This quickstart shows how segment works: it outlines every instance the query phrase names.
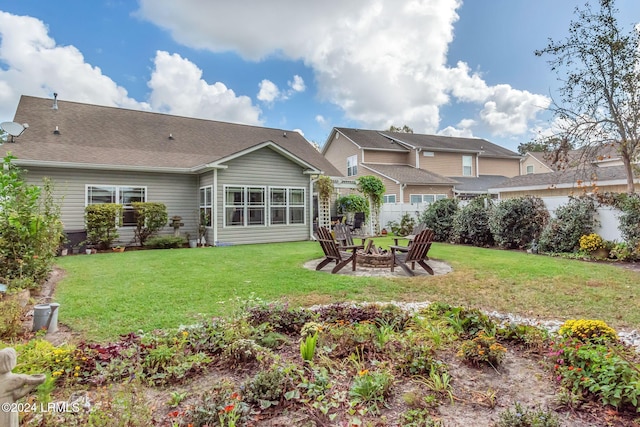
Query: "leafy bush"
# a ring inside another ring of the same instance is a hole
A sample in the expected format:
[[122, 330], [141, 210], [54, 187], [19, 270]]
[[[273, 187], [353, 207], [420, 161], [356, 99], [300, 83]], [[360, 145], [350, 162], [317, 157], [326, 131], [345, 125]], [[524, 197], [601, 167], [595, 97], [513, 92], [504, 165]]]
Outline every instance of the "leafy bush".
[[539, 242], [539, 250], [546, 252], [562, 253], [569, 252], [574, 252], [579, 246], [581, 236], [592, 233], [597, 223], [594, 215], [596, 211], [595, 202], [590, 198], [571, 198], [568, 203], [557, 208], [555, 218], [551, 219], [541, 234]]
[[62, 237], [62, 223], [60, 219], [60, 209], [53, 199], [53, 190], [51, 182], [45, 178], [42, 188], [34, 185], [28, 185], [23, 178], [23, 171], [12, 163], [15, 157], [8, 155], [4, 158], [0, 174], [0, 280], [4, 283], [8, 283], [10, 288], [24, 288], [24, 286], [41, 285], [48, 277]]
[[457, 210], [453, 218], [453, 224], [452, 239], [457, 243], [470, 244], [481, 247], [490, 246], [494, 245], [494, 241], [493, 236], [489, 227], [489, 217], [492, 204], [491, 200], [486, 197], [478, 197], [462, 208]]
[[369, 204], [368, 200], [364, 197], [358, 194], [352, 194], [341, 197], [336, 200], [337, 214], [345, 214], [349, 212], [364, 212], [367, 216], [369, 213]]
[[123, 207], [119, 204], [108, 203], [106, 204], [98, 204], [90, 205], [85, 208], [85, 218], [87, 230], [87, 243], [94, 245], [101, 249], [108, 249], [119, 236], [117, 228], [122, 222]]
[[557, 343], [552, 344], [550, 355], [555, 363], [553, 368], [558, 381], [576, 395], [596, 397], [604, 405], [609, 405], [619, 408], [627, 405], [637, 410], [639, 409], [640, 387], [640, 372], [633, 362], [634, 354], [630, 354], [630, 350], [617, 343], [585, 342], [571, 338], [567, 338]]
[[640, 224], [640, 197], [637, 193], [632, 195], [624, 194], [619, 196], [619, 202], [617, 206], [622, 212], [619, 217], [619, 229], [624, 239], [632, 247], [637, 249], [640, 245], [640, 227], [637, 226]]
[[133, 208], [136, 221], [135, 237], [141, 245], [144, 245], [145, 241], [151, 236], [156, 233], [166, 225], [168, 220], [166, 205], [162, 203], [152, 202], [134, 202], [130, 204]]
[[509, 249], [518, 248], [523, 249], [535, 239], [538, 239], [549, 218], [549, 214], [542, 200], [538, 197], [523, 197], [503, 200], [492, 209], [489, 220], [489, 226], [495, 241], [501, 247]]
[[431, 204], [420, 216], [420, 222], [426, 223], [426, 226], [434, 231], [434, 240], [437, 241], [446, 242], [451, 240], [453, 232], [453, 220], [454, 216], [458, 210], [458, 201], [455, 199], [447, 199], [438, 200]]
[[474, 339], [464, 341], [457, 355], [470, 364], [477, 367], [486, 364], [496, 367], [501, 363], [506, 353], [506, 348], [497, 342], [495, 337], [488, 336], [481, 330]]
[[274, 366], [269, 369], [258, 372], [255, 376], [244, 383], [243, 388], [246, 401], [252, 403], [259, 403], [263, 408], [273, 405], [277, 405], [286, 392], [290, 382], [282, 367]]
[[403, 214], [399, 223], [396, 221], [388, 221], [387, 226], [391, 231], [393, 235], [400, 236], [405, 236], [411, 234], [415, 225], [415, 220], [409, 213]]
[[2, 293], [0, 293], [0, 339], [5, 340], [9, 340], [17, 337], [22, 332], [22, 322], [21, 318], [23, 313], [22, 307], [18, 298], [12, 297]]
[[184, 246], [187, 242], [185, 238], [178, 236], [156, 236], [148, 238], [143, 245], [148, 248], [159, 249], [180, 248]]

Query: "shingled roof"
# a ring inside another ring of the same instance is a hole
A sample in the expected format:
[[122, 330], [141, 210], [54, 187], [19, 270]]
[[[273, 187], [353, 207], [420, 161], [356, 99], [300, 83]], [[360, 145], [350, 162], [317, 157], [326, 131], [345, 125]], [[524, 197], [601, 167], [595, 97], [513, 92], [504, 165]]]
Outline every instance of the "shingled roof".
[[58, 109], [53, 109], [53, 100], [22, 95], [13, 121], [20, 123], [29, 123], [29, 128], [13, 143], [5, 143], [0, 149], [3, 153], [10, 152], [20, 160], [25, 160], [32, 164], [54, 165], [73, 164], [130, 169], [142, 168], [172, 171], [196, 171], [205, 165], [221, 161], [248, 150], [262, 146], [271, 146], [294, 159], [328, 175], [341, 176], [343, 175], [297, 132], [164, 114], [57, 100]]
[[420, 169], [407, 165], [395, 165], [385, 164], [361, 163], [363, 167], [398, 182], [396, 183], [423, 185], [456, 185], [458, 181], [426, 170]]
[[434, 135], [368, 130], [345, 128], [336, 128], [336, 130], [346, 136], [363, 149], [407, 151], [407, 147], [414, 148], [419, 148], [425, 151], [441, 151], [471, 153], [476, 153], [481, 157], [510, 158], [522, 158], [519, 154], [483, 139], [477, 138], [468, 138]]
[[513, 177], [502, 182], [490, 190], [514, 191], [560, 187], [566, 187], [577, 186], [578, 181], [588, 184], [592, 182], [605, 183], [626, 184], [626, 174], [623, 166], [598, 167], [593, 165], [588, 165], [584, 167], [569, 169], [564, 171], [522, 175]]

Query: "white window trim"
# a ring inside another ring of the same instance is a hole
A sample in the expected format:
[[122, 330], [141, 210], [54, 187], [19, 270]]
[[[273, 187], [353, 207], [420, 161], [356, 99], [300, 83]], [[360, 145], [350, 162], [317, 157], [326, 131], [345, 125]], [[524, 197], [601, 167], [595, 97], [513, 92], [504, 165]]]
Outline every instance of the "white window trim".
[[[383, 204], [393, 204], [397, 203], [397, 196], [394, 192], [394, 194], [387, 194], [383, 195]], [[394, 201], [393, 202], [387, 201], [386, 200], [391, 197], [393, 197]]]
[[[253, 185], [249, 184], [245, 185], [230, 185], [223, 185], [223, 227], [237, 228], [244, 227], [266, 227], [268, 223], [267, 213], [268, 211], [268, 204], [266, 199], [269, 195], [267, 186]], [[243, 206], [231, 204], [227, 204], [227, 188], [242, 188], [244, 201]], [[241, 206], [243, 210], [243, 224], [239, 225], [227, 224], [227, 217], [226, 213], [228, 208], [240, 208]], [[257, 208], [255, 207], [262, 207], [264, 222], [263, 224], [249, 224], [249, 207]], [[260, 205], [249, 205], [249, 189], [261, 189], [263, 192], [263, 197], [264, 203]]]
[[[526, 168], [526, 174], [534, 174], [534, 165], [527, 165]], [[529, 172], [529, 168], [531, 168], [531, 172]]]
[[[308, 206], [306, 201], [307, 196], [305, 187], [283, 186], [236, 185], [233, 184], [223, 185], [223, 228], [268, 227], [307, 226], [307, 214]], [[227, 188], [242, 188], [244, 192], [243, 221], [243, 225], [237, 225], [227, 224], [227, 217], [226, 212], [228, 208], [241, 207], [231, 204], [227, 204]], [[248, 201], [248, 188], [261, 188], [264, 192], [264, 204], [262, 206], [264, 210], [264, 216], [265, 220], [264, 224], [248, 224], [248, 210], [249, 206]], [[285, 190], [285, 205], [274, 205], [273, 207], [285, 208], [286, 223], [280, 224], [271, 224], [271, 190]], [[291, 208], [303, 208], [303, 221], [299, 223], [292, 223], [290, 219]], [[291, 190], [300, 190], [302, 194], [301, 204], [291, 204]]]
[[[199, 188], [199, 192], [198, 197], [200, 197], [200, 191], [205, 190], [205, 204], [199, 203], [199, 209], [208, 209], [211, 213], [210, 221], [211, 225], [207, 226], [207, 228], [213, 228], [214, 221], [213, 214], [213, 186], [209, 185], [207, 186], [202, 186]], [[210, 200], [206, 200], [206, 189], [209, 189], [210, 195]], [[201, 202], [200, 199], [199, 202]]]
[[353, 155], [348, 157], [347, 157], [346, 161], [347, 167], [347, 176], [356, 176], [358, 172], [357, 170], [358, 168], [358, 160], [357, 155]]
[[[462, 176], [473, 176], [473, 156], [469, 155], [470, 156], [464, 155], [462, 157]], [[465, 172], [465, 168], [469, 168], [469, 172], [467, 175]], [[468, 165], [465, 165], [465, 159], [469, 159]]]
[[[434, 193], [430, 193], [432, 194], [410, 194], [409, 196], [410, 204], [419, 203], [434, 203], [434, 202], [439, 200], [448, 198], [449, 197], [445, 194], [440, 193], [436, 194]], [[433, 197], [433, 202], [425, 202], [424, 200], [425, 196], [428, 196]], [[420, 202], [411, 202], [411, 201], [413, 197], [418, 197], [422, 198]]]

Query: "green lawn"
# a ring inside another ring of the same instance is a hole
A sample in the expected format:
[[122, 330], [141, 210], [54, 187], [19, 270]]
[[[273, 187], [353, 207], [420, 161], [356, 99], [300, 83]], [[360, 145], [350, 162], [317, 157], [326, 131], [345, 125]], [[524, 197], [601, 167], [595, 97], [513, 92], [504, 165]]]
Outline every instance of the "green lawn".
[[[364, 301], [439, 301], [542, 318], [599, 318], [618, 328], [637, 328], [640, 324], [640, 274], [611, 265], [531, 255], [523, 253], [435, 243], [429, 255], [452, 264], [454, 272], [444, 276], [391, 279], [344, 276], [306, 270], [301, 266], [305, 261], [321, 257], [321, 248], [314, 242], [291, 243], [170, 250], [132, 251], [58, 258], [58, 265], [68, 273], [57, 287], [55, 297], [61, 304], [60, 321], [81, 332], [89, 340], [110, 340], [131, 331], [167, 328], [193, 323], [202, 315], [227, 315], [253, 295], [265, 300], [285, 299], [294, 305], [309, 305], [347, 300]], [[375, 239], [376, 245], [385, 246], [391, 242], [391, 237]]]

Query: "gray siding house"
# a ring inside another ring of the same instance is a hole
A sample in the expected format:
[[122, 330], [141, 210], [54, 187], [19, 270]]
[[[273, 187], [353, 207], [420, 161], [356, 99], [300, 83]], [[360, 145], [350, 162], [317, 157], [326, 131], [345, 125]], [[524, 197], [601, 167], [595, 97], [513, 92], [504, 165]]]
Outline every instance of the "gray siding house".
[[[130, 204], [136, 201], [159, 202], [166, 204], [169, 217], [180, 215], [184, 225], [179, 231], [196, 236], [201, 216], [206, 221], [207, 231], [206, 239], [209, 244], [242, 244], [309, 240], [313, 232], [313, 183], [319, 174], [342, 176], [314, 147], [297, 132], [72, 102], [22, 96], [13, 121], [30, 125], [23, 134], [0, 146], [3, 156], [10, 153], [17, 157], [16, 164], [27, 170], [27, 182], [40, 185], [44, 176], [53, 179], [56, 197], [61, 203], [65, 231], [85, 229], [84, 210], [88, 204], [109, 202], [122, 204], [125, 208], [125, 223], [119, 230], [121, 244], [129, 244], [134, 240]], [[167, 225], [161, 234], [170, 234], [174, 230]]]

